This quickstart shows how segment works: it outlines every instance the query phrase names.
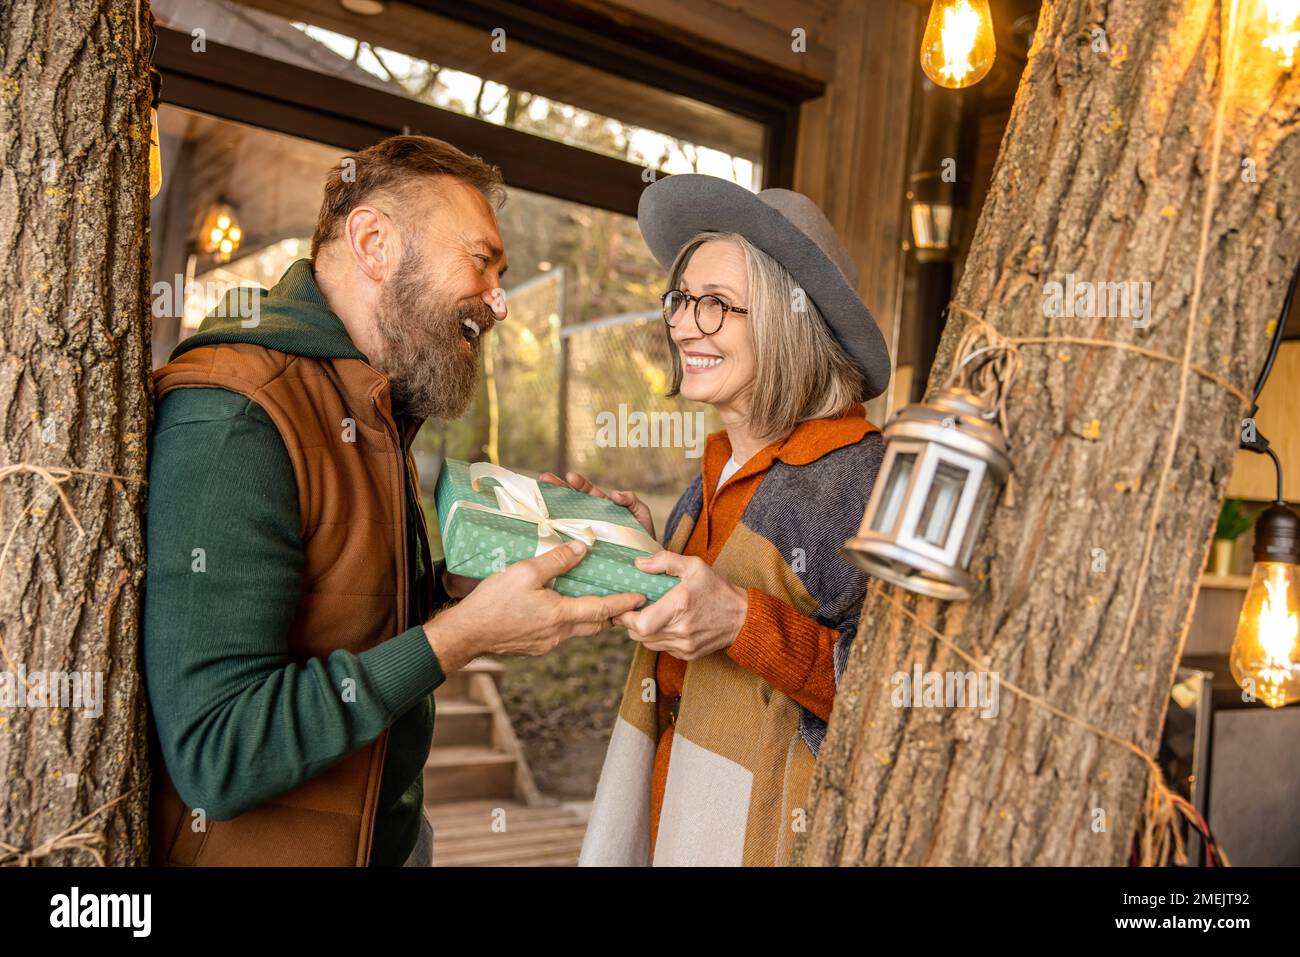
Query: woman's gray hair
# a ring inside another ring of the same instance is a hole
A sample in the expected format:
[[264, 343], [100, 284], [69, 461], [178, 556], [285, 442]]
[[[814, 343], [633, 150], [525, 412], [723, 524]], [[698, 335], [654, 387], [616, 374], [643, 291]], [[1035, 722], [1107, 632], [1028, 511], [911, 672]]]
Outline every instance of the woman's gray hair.
[[[690, 239], [678, 253], [669, 272], [671, 289], [679, 289], [683, 274], [695, 250], [708, 241], [730, 241], [738, 244], [744, 255], [748, 274], [749, 302], [747, 318], [755, 354], [756, 375], [750, 398], [749, 422], [755, 434], [774, 441], [786, 437], [803, 421], [838, 416], [866, 397], [862, 373], [831, 334], [816, 307], [781, 264], [738, 234], [703, 231]], [[669, 396], [678, 395], [683, 376], [680, 354], [668, 329], [673, 375]], [[741, 317], [728, 317], [727, 321], [746, 321]]]

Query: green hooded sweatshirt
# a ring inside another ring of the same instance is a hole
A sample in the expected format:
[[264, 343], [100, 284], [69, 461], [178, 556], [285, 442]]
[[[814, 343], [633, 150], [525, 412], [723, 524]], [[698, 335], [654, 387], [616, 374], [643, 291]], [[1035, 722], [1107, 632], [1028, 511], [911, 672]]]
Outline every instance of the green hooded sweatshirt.
[[[158, 405], [150, 464], [143, 654], [151, 717], [169, 774], [182, 800], [217, 820], [232, 818], [296, 787], [390, 729], [370, 858], [373, 866], [402, 865], [417, 842], [423, 810], [423, 769], [430, 747], [434, 721], [433, 691], [445, 678], [420, 624], [358, 655], [342, 651], [298, 665], [289, 659], [285, 636], [296, 612], [303, 561], [296, 482], [286, 448], [272, 420], [255, 402], [222, 388], [175, 389]], [[242, 342], [312, 358], [350, 357], [366, 361], [316, 287], [309, 259], [295, 262], [270, 292], [259, 291], [259, 324], [243, 329], [234, 299], [203, 321], [198, 333], [180, 344], [171, 357], [208, 344]], [[417, 623], [416, 598], [424, 569], [414, 522], [423, 521], [416, 492], [407, 478], [408, 540], [413, 621]], [[350, 677], [358, 700], [345, 703], [336, 691]]]

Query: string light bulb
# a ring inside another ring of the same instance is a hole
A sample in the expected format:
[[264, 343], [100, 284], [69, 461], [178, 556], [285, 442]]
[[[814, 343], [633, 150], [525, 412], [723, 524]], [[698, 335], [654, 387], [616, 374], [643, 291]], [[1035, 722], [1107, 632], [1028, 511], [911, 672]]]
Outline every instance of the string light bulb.
[[1230, 672], [1240, 687], [1268, 706], [1277, 708], [1300, 699], [1300, 519], [1285, 505], [1276, 503], [1260, 515], [1256, 523], [1255, 562], [1229, 659]]
[[1276, 54], [1283, 68], [1289, 70], [1294, 67], [1296, 50], [1300, 43], [1300, 0], [1264, 0], [1263, 4], [1268, 32], [1262, 43], [1265, 48]]
[[922, 42], [920, 60], [923, 71], [933, 82], [945, 88], [958, 89], [968, 87], [984, 78], [992, 67], [996, 54], [996, 44], [988, 0], [933, 0]]

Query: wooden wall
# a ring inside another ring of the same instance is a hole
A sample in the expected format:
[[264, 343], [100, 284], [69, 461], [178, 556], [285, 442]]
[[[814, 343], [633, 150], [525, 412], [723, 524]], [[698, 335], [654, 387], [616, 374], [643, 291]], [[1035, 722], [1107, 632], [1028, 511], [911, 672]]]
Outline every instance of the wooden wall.
[[[795, 74], [828, 83], [836, 76], [839, 16], [845, 7], [876, 10], [904, 0], [658, 0], [650, 5], [641, 0], [566, 0], [575, 5], [598, 10], [616, 20], [681, 40], [695, 40], [713, 53], [762, 62]], [[804, 52], [792, 50], [792, 31], [802, 29], [807, 42]]]
[[[859, 268], [858, 291], [875, 316], [896, 364], [904, 241], [908, 235], [905, 198], [908, 163], [908, 133], [915, 85], [919, 71], [916, 53], [925, 19], [915, 6], [902, 0], [882, 0], [871, 3], [841, 2], [829, 36], [834, 37], [835, 71], [825, 96], [805, 103], [802, 110], [795, 187], [817, 201], [847, 244]], [[883, 425], [888, 393], [869, 405], [868, 416]]]

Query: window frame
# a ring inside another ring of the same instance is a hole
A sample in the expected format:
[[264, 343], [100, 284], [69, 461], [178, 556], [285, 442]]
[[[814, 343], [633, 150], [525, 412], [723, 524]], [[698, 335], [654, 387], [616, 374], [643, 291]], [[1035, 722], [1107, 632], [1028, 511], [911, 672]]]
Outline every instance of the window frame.
[[[405, 132], [436, 136], [502, 167], [507, 185], [635, 217], [644, 182], [643, 166], [441, 108], [208, 39], [205, 53], [192, 52], [190, 33], [160, 26], [154, 60], [162, 76], [161, 102], [354, 152], [388, 136]], [[527, 43], [621, 76], [717, 105], [764, 124], [763, 187], [791, 187], [800, 101], [820, 92], [820, 84], [811, 80], [785, 87], [785, 95], [713, 71], [710, 61], [686, 58], [661, 44], [651, 52], [615, 35], [603, 34], [593, 43], [589, 28], [578, 28], [534, 13], [527, 22], [516, 22], [513, 15], [472, 3], [455, 6], [456, 19], [471, 23], [484, 16]], [[444, 16], [454, 12], [435, 0], [408, 0], [412, 5]]]

